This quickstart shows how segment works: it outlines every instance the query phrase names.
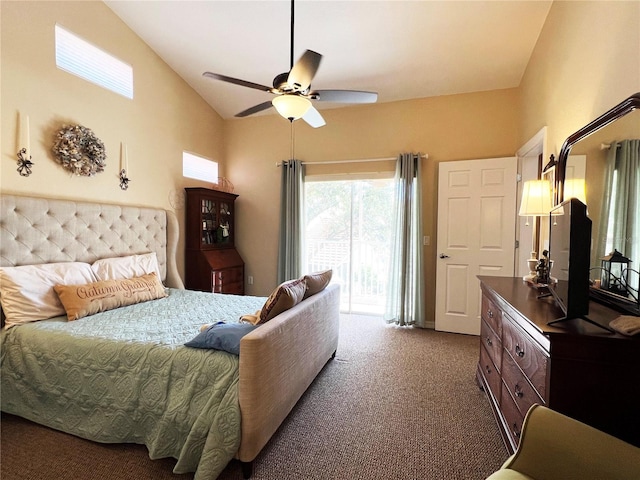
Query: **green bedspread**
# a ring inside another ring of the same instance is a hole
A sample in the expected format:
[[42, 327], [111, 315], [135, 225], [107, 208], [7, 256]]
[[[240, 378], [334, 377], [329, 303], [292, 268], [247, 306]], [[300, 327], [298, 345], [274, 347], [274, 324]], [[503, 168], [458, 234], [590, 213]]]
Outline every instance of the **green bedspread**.
[[166, 298], [112, 310], [71, 322], [62, 317], [18, 326], [1, 333], [1, 410], [68, 433], [99, 442], [146, 444], [152, 459], [167, 457], [177, 458], [175, 473], [196, 471], [195, 479], [215, 479], [237, 452], [240, 442], [240, 414], [238, 402], [238, 357], [221, 351], [189, 348], [182, 345], [197, 335], [201, 325], [218, 321], [236, 322], [241, 315], [254, 312], [262, 307], [265, 298], [225, 295], [170, 289]]

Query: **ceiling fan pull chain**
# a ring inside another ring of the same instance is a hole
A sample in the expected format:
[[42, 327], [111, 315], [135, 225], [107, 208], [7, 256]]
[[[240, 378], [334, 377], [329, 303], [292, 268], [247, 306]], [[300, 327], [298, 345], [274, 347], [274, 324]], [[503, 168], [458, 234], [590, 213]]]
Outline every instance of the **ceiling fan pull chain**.
[[290, 159], [293, 160], [294, 160], [294, 127], [293, 122], [294, 121], [290, 120], [290, 128], [291, 144], [291, 148]]

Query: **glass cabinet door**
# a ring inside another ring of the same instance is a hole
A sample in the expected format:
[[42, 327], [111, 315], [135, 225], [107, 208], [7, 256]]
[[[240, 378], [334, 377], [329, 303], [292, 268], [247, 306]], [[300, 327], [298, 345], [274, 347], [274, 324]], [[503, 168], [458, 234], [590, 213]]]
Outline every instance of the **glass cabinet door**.
[[202, 235], [202, 245], [211, 245], [217, 242], [216, 233], [218, 225], [217, 216], [217, 207], [215, 201], [207, 198], [201, 198], [201, 213]]
[[223, 244], [227, 243], [232, 243], [232, 208], [230, 204], [225, 201], [220, 202], [219, 217], [219, 223], [217, 233], [217, 242]]
[[219, 192], [201, 187], [185, 188], [187, 193], [186, 212], [186, 247], [192, 249], [202, 249], [207, 250], [220, 248], [225, 249], [233, 247], [235, 238], [234, 231], [234, 202], [237, 196], [227, 192]]

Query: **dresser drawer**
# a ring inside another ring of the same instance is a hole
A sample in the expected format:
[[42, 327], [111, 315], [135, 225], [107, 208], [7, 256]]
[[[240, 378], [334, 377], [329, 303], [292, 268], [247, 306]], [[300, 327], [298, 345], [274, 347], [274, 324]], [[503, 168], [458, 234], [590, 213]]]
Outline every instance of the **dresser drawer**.
[[502, 338], [505, 351], [508, 352], [539, 394], [542, 399], [546, 398], [546, 385], [548, 358], [547, 354], [533, 343], [513, 322], [506, 313], [503, 317], [503, 334]]
[[511, 441], [513, 452], [517, 447], [520, 439], [524, 417], [519, 410], [509, 393], [507, 388], [503, 382], [502, 387], [501, 402], [500, 407], [504, 420], [507, 433]]
[[483, 295], [482, 300], [482, 305], [481, 318], [485, 320], [493, 330], [499, 337], [502, 335], [502, 311], [498, 308], [496, 304], [487, 297]]
[[491, 328], [490, 329], [484, 320], [481, 323], [481, 343], [486, 349], [488, 354], [492, 361], [498, 368], [500, 370], [502, 350], [502, 343], [498, 337]]
[[516, 364], [510, 355], [504, 354], [502, 361], [502, 377], [505, 385], [521, 414], [524, 416], [531, 406], [535, 403], [545, 405], [544, 400], [540, 397]]
[[480, 350], [480, 359], [479, 361], [483, 376], [490, 390], [487, 394], [494, 397], [493, 399], [498, 406], [500, 404], [501, 390], [501, 383], [502, 385], [500, 374], [494, 363], [491, 359], [485, 347], [481, 343]]

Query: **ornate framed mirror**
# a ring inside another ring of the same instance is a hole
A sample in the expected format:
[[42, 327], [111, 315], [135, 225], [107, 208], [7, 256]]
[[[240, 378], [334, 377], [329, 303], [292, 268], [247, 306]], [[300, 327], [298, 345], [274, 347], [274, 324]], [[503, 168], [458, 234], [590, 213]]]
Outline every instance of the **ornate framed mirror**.
[[[593, 223], [591, 254], [591, 297], [628, 313], [640, 315], [639, 287], [640, 281], [640, 190], [640, 172], [634, 167], [619, 168], [619, 147], [637, 149], [637, 144], [626, 143], [634, 140], [640, 142], [640, 92], [632, 95], [568, 137], [562, 145], [555, 170], [556, 202], [561, 202], [566, 198], [567, 168], [571, 156], [586, 155], [586, 173], [585, 178], [588, 213]], [[603, 259], [615, 250], [631, 258], [628, 285], [632, 290], [623, 295], [600, 287], [603, 270]], [[627, 229], [613, 228], [620, 222], [622, 203], [628, 212], [625, 217], [631, 226]], [[624, 202], [615, 202], [616, 195], [620, 199], [620, 178], [636, 178], [624, 185]]]

